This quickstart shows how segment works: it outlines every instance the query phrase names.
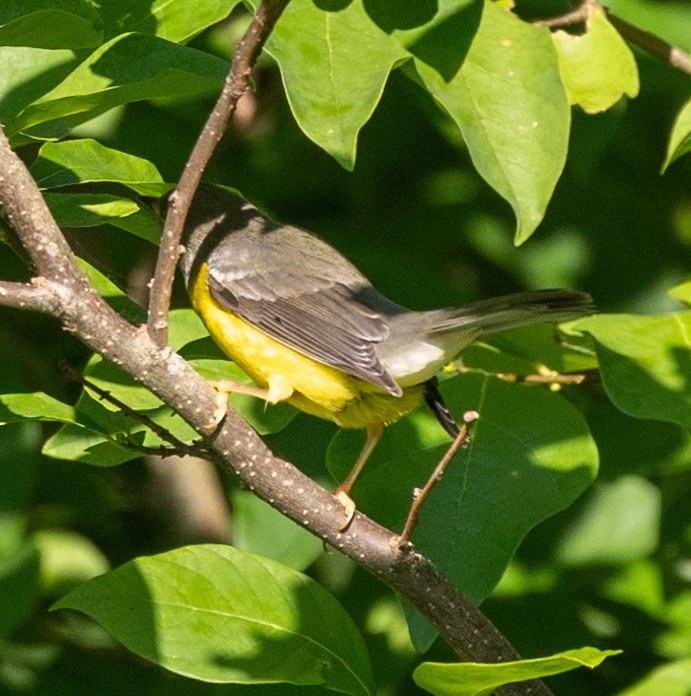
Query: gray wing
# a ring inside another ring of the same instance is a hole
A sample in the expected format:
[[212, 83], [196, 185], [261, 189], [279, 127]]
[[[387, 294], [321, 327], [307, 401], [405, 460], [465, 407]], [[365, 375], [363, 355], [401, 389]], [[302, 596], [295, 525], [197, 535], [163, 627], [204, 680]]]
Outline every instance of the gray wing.
[[342, 282], [311, 272], [308, 258], [299, 272], [270, 270], [271, 263], [264, 269], [248, 264], [241, 269], [210, 262], [209, 283], [210, 291], [215, 300], [249, 323], [280, 342], [317, 361], [373, 383], [395, 396], [403, 394], [401, 388], [385, 370], [377, 355], [376, 348], [389, 334], [389, 326], [380, 314], [358, 299], [357, 292]]

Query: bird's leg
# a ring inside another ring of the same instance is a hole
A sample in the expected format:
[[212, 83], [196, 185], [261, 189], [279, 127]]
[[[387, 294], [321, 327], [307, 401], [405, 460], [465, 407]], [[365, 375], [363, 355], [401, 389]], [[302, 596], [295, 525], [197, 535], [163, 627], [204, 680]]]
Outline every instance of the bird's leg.
[[216, 390], [215, 407], [212, 421], [206, 426], [206, 430], [213, 431], [218, 426], [225, 416], [228, 410], [228, 396], [233, 392], [256, 397], [268, 403], [274, 404], [292, 397], [293, 390], [291, 386], [280, 378], [271, 379], [268, 389], [229, 380], [209, 380], [209, 384]]
[[379, 424], [368, 429], [365, 443], [354, 465], [346, 478], [335, 490], [333, 494], [339, 501], [344, 509], [346, 519], [339, 528], [343, 530], [351, 523], [355, 510], [355, 504], [350, 496], [350, 492], [358, 476], [379, 440], [380, 440], [384, 430], [383, 424]]

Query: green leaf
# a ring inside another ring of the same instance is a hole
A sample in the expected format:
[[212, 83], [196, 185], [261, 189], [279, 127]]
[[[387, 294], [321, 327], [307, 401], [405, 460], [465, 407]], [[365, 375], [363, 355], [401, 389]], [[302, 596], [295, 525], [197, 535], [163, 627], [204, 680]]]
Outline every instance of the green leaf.
[[[476, 25], [476, 6], [456, 8], [466, 3], [446, 2], [451, 11], [440, 15], [426, 34], [401, 35], [407, 47], [415, 56], [416, 70], [424, 85], [460, 128], [474, 164], [480, 174], [513, 208], [517, 218], [516, 242], [521, 243], [530, 236], [542, 219], [566, 158], [570, 124], [570, 108], [558, 71], [556, 52], [548, 31], [525, 23], [495, 2], [485, 0], [475, 36], [468, 37], [468, 28]], [[457, 53], [449, 57], [449, 42], [458, 46]]]
[[70, 423], [76, 422], [73, 408], [42, 392], [11, 394], [0, 395], [0, 424], [4, 424], [28, 420], [51, 421]]
[[572, 325], [574, 330], [588, 333], [594, 338], [603, 384], [612, 402], [622, 411], [637, 418], [670, 421], [691, 429], [691, 389], [689, 385], [691, 338], [691, 311], [684, 311], [657, 316], [599, 315], [579, 320]]
[[691, 696], [691, 658], [686, 658], [657, 667], [633, 686], [619, 693], [618, 696]]
[[67, 126], [73, 126], [93, 118], [116, 106], [137, 101], [174, 96], [178, 99], [197, 97], [220, 90], [227, 68], [226, 62], [209, 54], [152, 36], [140, 34], [124, 34], [116, 37], [96, 50], [55, 88], [30, 105], [12, 122], [7, 124], [7, 132], [11, 135], [49, 122], [58, 121]]
[[592, 114], [607, 110], [621, 99], [624, 94], [634, 99], [639, 91], [638, 69], [633, 54], [623, 39], [607, 19], [604, 10], [596, 6], [586, 24], [586, 33], [582, 35], [573, 35], [561, 30], [556, 31], [552, 36], [558, 52], [560, 71], [571, 103], [580, 105], [585, 112]]
[[[458, 421], [465, 410], [476, 409], [481, 417], [472, 427], [470, 447], [458, 453], [425, 503], [412, 539], [421, 552], [429, 556], [472, 601], [479, 604], [495, 587], [523, 537], [532, 527], [570, 505], [592, 482], [598, 469], [598, 454], [583, 416], [563, 397], [546, 389], [508, 383], [484, 375], [468, 374], [446, 380], [439, 386], [446, 402]], [[451, 442], [427, 409], [421, 409], [411, 417], [389, 427], [360, 476], [352, 494], [359, 508], [390, 529], [400, 529], [411, 503], [414, 489], [423, 485]], [[359, 433], [339, 432], [329, 447], [328, 462], [337, 480], [342, 480], [362, 443]]]
[[81, 139], [55, 143], [49, 142], [43, 145], [30, 169], [33, 177], [41, 188], [48, 189], [90, 182], [112, 182], [121, 184], [144, 196], [159, 197], [171, 189], [172, 185], [164, 183], [156, 167], [147, 160], [116, 150], [104, 146], [92, 139]]
[[322, 554], [324, 548], [323, 543], [319, 538], [311, 534], [249, 491], [237, 490], [232, 492], [231, 505], [233, 512], [233, 542], [236, 547], [274, 560], [297, 570], [305, 570], [317, 558]]
[[687, 281], [676, 286], [669, 290], [668, 294], [683, 304], [691, 307], [691, 281]]
[[665, 161], [662, 167], [662, 172], [664, 172], [670, 164], [683, 155], [691, 151], [691, 100], [687, 101], [678, 114], [671, 132], [666, 155]]
[[3, 97], [0, 101], [0, 122], [8, 124], [29, 104], [51, 90], [65, 78], [77, 65], [78, 61], [73, 51], [0, 46], [0, 64], [3, 68], [0, 72], [0, 93]]
[[363, 641], [352, 621], [332, 596], [311, 579], [278, 563], [225, 546], [206, 545], [182, 548], [156, 556], [139, 558], [79, 587], [55, 604], [53, 608], [72, 608], [86, 613], [102, 625], [131, 651], [174, 672], [205, 681], [228, 683], [251, 683], [284, 682], [303, 685], [318, 684], [343, 693], [357, 695], [374, 693], [371, 670]]
[[289, 104], [297, 122], [306, 135], [335, 158], [346, 169], [353, 170], [358, 133], [370, 117], [380, 99], [390, 71], [395, 64], [406, 57], [406, 53], [399, 44], [375, 25], [369, 17], [361, 0], [355, 0], [340, 7], [337, 11], [326, 11], [311, 0], [294, 0], [287, 7], [267, 43], [267, 50], [276, 60], [280, 68]]
[[587, 504], [583, 513], [576, 522], [570, 525], [560, 544], [558, 557], [561, 562], [568, 565], [618, 564], [642, 558], [654, 552], [659, 542], [661, 506], [660, 489], [642, 477], [627, 475], [614, 481], [597, 485]]
[[494, 664], [474, 663], [445, 664], [439, 663], [422, 663], [412, 675], [418, 685], [436, 696], [489, 696], [499, 687], [507, 684], [541, 678], [565, 672], [583, 666], [595, 668], [608, 656], [620, 654], [620, 650], [610, 650], [602, 651], [589, 647], [559, 653], [549, 657]]
[[48, 49], [79, 48], [93, 47], [100, 43], [102, 36], [102, 22], [93, 5], [85, 0], [23, 0], [23, 3], [5, 3], [0, 6], [0, 44], [4, 46], [25, 46]]
[[140, 453], [108, 440], [103, 433], [78, 425], [66, 424], [46, 441], [41, 451], [45, 456], [63, 460], [76, 461], [102, 467], [116, 466], [131, 460], [141, 457]]
[[109, 194], [93, 193], [78, 194], [74, 193], [54, 193], [48, 192], [44, 194], [44, 198], [57, 222], [62, 227], [93, 227], [109, 222], [111, 218], [127, 217], [139, 211], [139, 206], [133, 200]]
[[226, 18], [233, 9], [239, 4], [241, 0], [208, 0], [192, 3], [187, 0], [154, 0], [144, 3], [139, 0], [100, 0], [100, 8], [109, 38], [116, 34], [135, 32], [153, 34], [173, 42], [184, 43], [198, 34], [203, 30]]

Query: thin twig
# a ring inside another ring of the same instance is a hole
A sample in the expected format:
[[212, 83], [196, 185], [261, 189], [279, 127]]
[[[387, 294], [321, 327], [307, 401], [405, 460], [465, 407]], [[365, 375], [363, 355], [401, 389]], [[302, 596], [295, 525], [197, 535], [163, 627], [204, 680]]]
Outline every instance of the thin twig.
[[[589, 373], [584, 372], [572, 373], [560, 373], [549, 370], [545, 370], [533, 374], [523, 375], [512, 373], [487, 373], [494, 377], [510, 383], [520, 383], [550, 385], [563, 385], [568, 386], [581, 384], [588, 379]], [[473, 369], [460, 364], [453, 364], [453, 370], [461, 374], [467, 374], [473, 372]]]
[[405, 547], [409, 543], [411, 535], [417, 524], [419, 513], [426, 499], [442, 476], [445, 470], [459, 449], [465, 447], [468, 442], [470, 425], [480, 417], [477, 411], [467, 411], [463, 416], [464, 421], [455, 439], [436, 467], [423, 488], [418, 491], [413, 501], [403, 530], [397, 541], [398, 548]]
[[275, 24], [289, 0], [263, 0], [245, 34], [235, 48], [232, 64], [220, 96], [204, 127], [186, 164], [175, 191], [171, 194], [155, 271], [151, 285], [147, 329], [153, 344], [162, 349], [168, 342], [168, 312], [170, 305], [173, 281], [185, 219], [204, 170], [224, 132], [240, 98], [248, 88], [251, 72], [261, 51]]
[[622, 19], [605, 8], [606, 15], [611, 23], [626, 40], [638, 46], [650, 54], [667, 62], [673, 67], [691, 76], [691, 54], [671, 44], [648, 32], [644, 31]]
[[60, 364], [61, 369], [65, 372], [68, 378], [93, 391], [101, 400], [106, 401], [117, 407], [127, 417], [140, 423], [149, 429], [162, 440], [172, 445], [172, 450], [159, 447], [147, 447], [132, 442], [133, 447], [145, 454], [156, 454], [162, 456], [169, 456], [175, 454], [181, 456], [185, 455], [206, 458], [213, 458], [211, 453], [205, 445], [197, 444], [188, 445], [180, 440], [166, 429], [141, 412], [136, 411], [106, 390], [99, 387], [69, 365], [66, 361], [62, 360]]

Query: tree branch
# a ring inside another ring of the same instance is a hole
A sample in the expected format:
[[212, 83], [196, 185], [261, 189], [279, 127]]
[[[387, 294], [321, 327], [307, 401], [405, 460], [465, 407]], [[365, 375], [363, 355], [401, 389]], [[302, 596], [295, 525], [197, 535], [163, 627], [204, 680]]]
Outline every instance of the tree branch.
[[47, 284], [40, 278], [36, 278], [28, 283], [21, 283], [4, 281], [0, 280], [0, 305], [36, 311], [54, 315], [58, 312], [60, 305], [59, 298], [53, 294]]
[[611, 23], [627, 41], [636, 45], [652, 55], [668, 63], [673, 67], [691, 76], [691, 55], [685, 51], [671, 44], [648, 32], [644, 31], [622, 19], [605, 8], [606, 15]]
[[173, 280], [179, 252], [181, 236], [188, 210], [204, 170], [215, 148], [222, 136], [240, 98], [248, 88], [251, 72], [261, 51], [275, 24], [289, 0], [263, 0], [245, 34], [235, 49], [232, 63], [220, 96], [204, 127], [200, 136], [186, 164], [175, 191], [171, 194], [155, 271], [151, 286], [147, 330], [154, 344], [161, 348], [167, 344], [168, 312], [171, 300]]

